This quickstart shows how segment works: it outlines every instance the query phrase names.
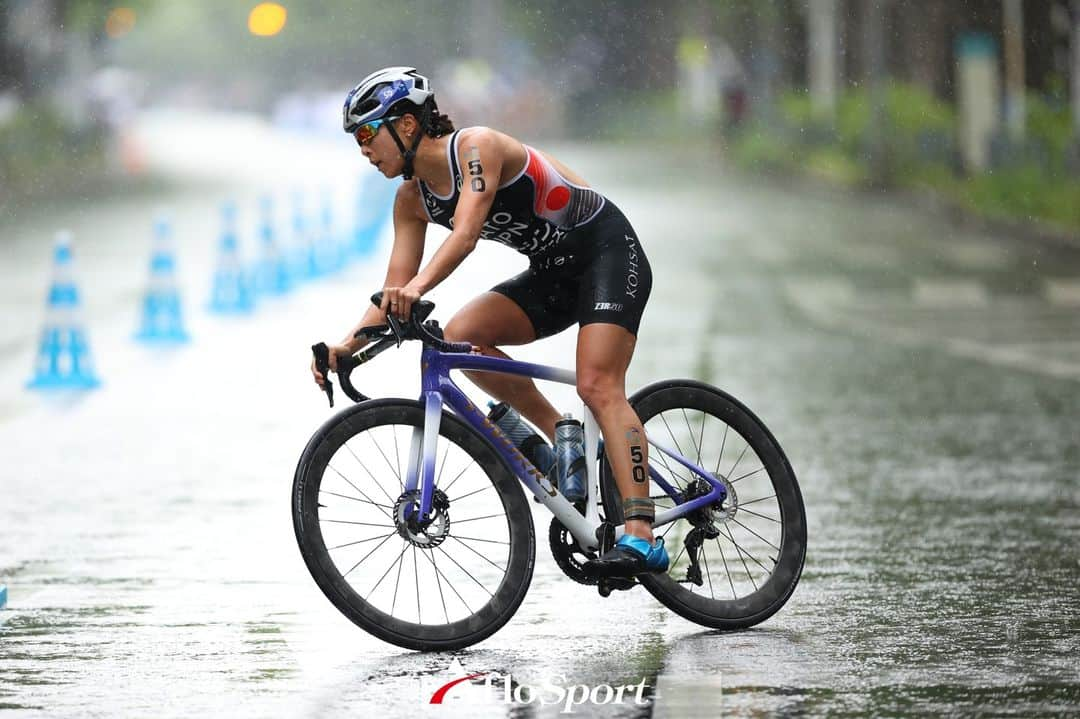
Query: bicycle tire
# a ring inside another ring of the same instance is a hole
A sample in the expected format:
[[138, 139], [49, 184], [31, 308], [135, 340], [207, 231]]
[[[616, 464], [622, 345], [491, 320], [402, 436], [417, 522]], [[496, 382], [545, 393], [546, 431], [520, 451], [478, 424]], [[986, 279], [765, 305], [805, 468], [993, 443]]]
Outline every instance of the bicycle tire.
[[[735, 551], [755, 589], [744, 596], [738, 595], [723, 547], [719, 537], [715, 540], [731, 583], [731, 599], [716, 599], [711, 572], [708, 576], [711, 598], [696, 594], [685, 580], [680, 583], [677, 573], [676, 545], [667, 546], [673, 562], [667, 573], [642, 575], [637, 578], [655, 598], [677, 614], [700, 625], [720, 629], [742, 629], [758, 624], [776, 613], [790, 598], [799, 580], [805, 559], [806, 543], [805, 508], [795, 475], [781, 447], [761, 420], [735, 398], [712, 386], [692, 380], [670, 380], [652, 384], [635, 393], [629, 400], [650, 435], [649, 421], [676, 411], [686, 418], [699, 411], [702, 415], [698, 454], [703, 453], [705, 429], [708, 417], [716, 418], [733, 430], [759, 458], [773, 488], [779, 509], [779, 523], [780, 538], [773, 567], [766, 580], [758, 587], [741, 549]], [[601, 463], [601, 497], [606, 514], [617, 524], [622, 522], [621, 498], [606, 456]], [[738, 548], [733, 523], [722, 537]], [[656, 460], [658, 469], [663, 459], [657, 457], [660, 451], [650, 447], [650, 462]], [[669, 525], [669, 530], [679, 523], [691, 525], [684, 517]], [[719, 459], [724, 457], [725, 449], [722, 445]], [[725, 442], [729, 436], [726, 429], [723, 435]]]
[[[291, 506], [295, 533], [302, 556], [312, 576], [326, 597], [352, 622], [379, 639], [404, 648], [422, 651], [446, 651], [470, 646], [490, 636], [509, 621], [522, 602], [530, 584], [535, 562], [535, 537], [531, 513], [518, 482], [505, 463], [481, 435], [458, 418], [444, 411], [440, 427], [440, 446], [449, 441], [473, 461], [495, 489], [507, 519], [508, 551], [506, 571], [489, 601], [469, 616], [442, 624], [422, 623], [419, 576], [417, 580], [417, 622], [405, 621], [387, 613], [359, 593], [343, 575], [328, 550], [320, 520], [320, 492], [331, 458], [350, 440], [385, 427], [423, 428], [424, 412], [421, 403], [403, 399], [376, 399], [353, 405], [328, 420], [310, 439], [297, 465], [292, 490]], [[384, 542], [400, 540], [407, 552], [409, 541], [398, 529], [396, 538], [393, 531]], [[452, 536], [454, 519], [448, 519], [447, 537]], [[418, 573], [416, 551], [413, 547], [414, 571]], [[395, 503], [393, 516], [386, 514], [392, 523], [398, 511]], [[434, 570], [437, 583], [440, 569]]]

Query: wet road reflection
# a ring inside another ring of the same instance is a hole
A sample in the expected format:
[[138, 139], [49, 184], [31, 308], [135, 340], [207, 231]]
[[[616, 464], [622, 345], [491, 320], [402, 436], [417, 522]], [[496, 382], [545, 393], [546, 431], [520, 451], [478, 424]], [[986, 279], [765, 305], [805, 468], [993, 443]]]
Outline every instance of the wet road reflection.
[[[9, 585], [9, 608], [0, 612], [0, 706], [17, 714], [311, 716], [409, 715], [546, 717], [559, 714], [556, 703], [503, 702], [506, 687], [645, 684], [647, 703], [589, 706], [587, 716], [708, 717], [772, 712], [817, 714], [1074, 713], [1080, 705], [1080, 511], [1080, 302], [1080, 251], [954, 228], [940, 218], [872, 196], [850, 197], [773, 186], [728, 174], [715, 156], [565, 146], [551, 149], [612, 196], [634, 223], [653, 263], [655, 283], [629, 382], [634, 388], [663, 377], [695, 377], [719, 385], [754, 409], [783, 444], [802, 486], [810, 526], [804, 578], [785, 609], [756, 629], [734, 633], [708, 632], [671, 614], [640, 589], [606, 598], [561, 576], [546, 546], [547, 517], [534, 509], [539, 556], [531, 590], [514, 619], [491, 639], [453, 655], [420, 655], [379, 643], [341, 617], [314, 586], [296, 550], [286, 503], [294, 465], [307, 437], [329, 415], [306, 373], [308, 344], [340, 333], [383, 272], [376, 262], [237, 324], [195, 316], [196, 346], [163, 360], [129, 345], [130, 318], [102, 303], [92, 315], [108, 387], [72, 406], [34, 404], [6, 389], [0, 434], [7, 466], [0, 520], [0, 580]], [[486, 248], [434, 295], [439, 318], [518, 267], [502, 248]], [[364, 383], [392, 394], [415, 395], [415, 353], [367, 369]], [[574, 341], [569, 335], [514, 352], [514, 357], [567, 365]], [[473, 672], [506, 677], [460, 684], [439, 708], [426, 704], [437, 687]], [[188, 191], [186, 205], [213, 213], [217, 195]], [[221, 359], [257, 351], [260, 361], [242, 371]], [[0, 366], [13, 388], [30, 361]], [[628, 180], [647, 171], [652, 189]], [[114, 241], [142, 248], [135, 234]]]

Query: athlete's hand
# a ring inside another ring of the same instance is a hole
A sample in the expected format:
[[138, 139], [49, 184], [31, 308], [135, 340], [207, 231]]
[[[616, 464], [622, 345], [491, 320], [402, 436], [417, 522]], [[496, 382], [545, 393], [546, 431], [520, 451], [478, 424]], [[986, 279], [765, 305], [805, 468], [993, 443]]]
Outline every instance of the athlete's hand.
[[384, 287], [382, 302], [380, 308], [383, 312], [392, 314], [400, 320], [407, 320], [411, 315], [412, 305], [421, 298], [421, 293], [418, 288], [411, 285], [407, 285], [403, 287]]
[[[328, 358], [329, 369], [336, 373], [337, 371], [337, 360], [339, 356], [348, 356], [353, 352], [345, 345], [328, 344], [329, 355]], [[318, 370], [313, 357], [310, 367], [314, 380], [321, 389], [326, 378]]]

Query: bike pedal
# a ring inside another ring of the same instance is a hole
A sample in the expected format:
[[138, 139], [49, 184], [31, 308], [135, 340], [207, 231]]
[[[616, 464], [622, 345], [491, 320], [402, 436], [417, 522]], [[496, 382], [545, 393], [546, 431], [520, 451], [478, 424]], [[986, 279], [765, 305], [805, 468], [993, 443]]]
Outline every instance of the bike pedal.
[[613, 591], [626, 591], [632, 589], [639, 584], [637, 581], [628, 578], [609, 577], [599, 579], [597, 585], [600, 596], [607, 598]]

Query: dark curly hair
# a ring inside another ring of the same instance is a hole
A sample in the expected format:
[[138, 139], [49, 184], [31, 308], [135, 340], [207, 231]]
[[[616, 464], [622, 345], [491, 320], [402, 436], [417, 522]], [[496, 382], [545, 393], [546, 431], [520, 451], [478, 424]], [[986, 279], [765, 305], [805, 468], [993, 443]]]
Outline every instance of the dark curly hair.
[[424, 114], [424, 108], [428, 107], [429, 111], [427, 124], [423, 123], [423, 132], [430, 137], [437, 138], [452, 133], [455, 129], [454, 125], [450, 118], [445, 114], [440, 113], [433, 98], [429, 98], [422, 106], [407, 100], [403, 100], [393, 105], [386, 114], [412, 114], [419, 123]]

